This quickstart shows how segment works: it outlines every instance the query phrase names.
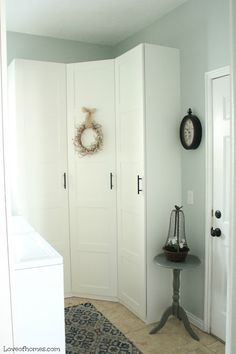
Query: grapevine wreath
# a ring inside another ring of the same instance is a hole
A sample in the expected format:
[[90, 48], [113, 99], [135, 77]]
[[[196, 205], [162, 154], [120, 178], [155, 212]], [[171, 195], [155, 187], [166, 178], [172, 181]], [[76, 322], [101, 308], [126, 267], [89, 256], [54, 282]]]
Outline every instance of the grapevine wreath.
[[[103, 145], [103, 134], [101, 125], [93, 121], [93, 114], [95, 113], [96, 109], [91, 109], [84, 107], [83, 106], [82, 111], [82, 112], [86, 113], [86, 117], [84, 122], [77, 128], [76, 127], [76, 132], [74, 140], [74, 145], [77, 152], [82, 156], [91, 155], [98, 152], [102, 149]], [[84, 145], [82, 140], [83, 133], [84, 133], [86, 129], [92, 129], [95, 134], [93, 143], [87, 146]]]

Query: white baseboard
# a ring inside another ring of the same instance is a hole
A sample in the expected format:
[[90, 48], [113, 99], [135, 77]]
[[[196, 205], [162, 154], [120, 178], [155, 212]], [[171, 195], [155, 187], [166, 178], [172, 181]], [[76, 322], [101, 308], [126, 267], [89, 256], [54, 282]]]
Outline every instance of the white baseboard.
[[88, 299], [95, 300], [101, 300], [115, 302], [119, 302], [118, 298], [110, 296], [106, 296], [92, 295], [76, 293], [71, 293], [69, 294], [65, 294], [64, 296], [65, 298], [76, 297]]
[[136, 313], [126, 302], [121, 300], [122, 299], [118, 299], [118, 302], [131, 312], [133, 314], [140, 320], [144, 322], [144, 324], [147, 324], [146, 320], [147, 319], [143, 317]]
[[199, 328], [200, 330], [205, 331], [204, 321], [191, 313], [187, 311], [186, 312], [186, 313], [189, 319], [190, 323]]

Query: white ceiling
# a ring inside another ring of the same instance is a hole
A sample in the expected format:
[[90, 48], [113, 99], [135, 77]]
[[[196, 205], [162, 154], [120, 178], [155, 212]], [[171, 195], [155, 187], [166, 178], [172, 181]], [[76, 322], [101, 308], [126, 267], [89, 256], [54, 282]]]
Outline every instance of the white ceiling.
[[12, 31], [59, 38], [102, 44], [113, 45], [151, 24], [157, 19], [188, 0], [6, 0], [7, 6], [7, 30]]

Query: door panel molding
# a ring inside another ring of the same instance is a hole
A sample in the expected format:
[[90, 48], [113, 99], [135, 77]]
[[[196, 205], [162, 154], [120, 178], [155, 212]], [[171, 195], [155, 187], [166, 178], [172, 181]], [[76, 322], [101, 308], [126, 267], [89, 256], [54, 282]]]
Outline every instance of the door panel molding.
[[205, 290], [204, 313], [204, 330], [210, 334], [211, 308], [211, 298], [212, 294], [211, 290], [212, 274], [212, 245], [211, 240], [209, 236], [209, 230], [211, 229], [212, 221], [213, 189], [212, 191], [213, 170], [212, 166], [213, 162], [213, 117], [212, 96], [213, 92], [212, 87], [212, 81], [218, 78], [230, 75], [230, 70], [229, 66], [225, 66], [216, 70], [205, 73], [205, 100], [206, 104], [205, 111], [206, 121], [205, 125], [206, 153], [205, 167], [206, 173], [206, 188], [205, 211], [205, 279]]

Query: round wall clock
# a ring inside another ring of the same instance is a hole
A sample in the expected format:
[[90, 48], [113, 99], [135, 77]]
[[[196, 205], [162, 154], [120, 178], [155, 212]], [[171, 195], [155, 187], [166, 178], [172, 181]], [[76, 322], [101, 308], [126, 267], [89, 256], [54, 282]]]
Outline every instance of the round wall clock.
[[188, 115], [185, 116], [182, 121], [180, 127], [180, 139], [182, 144], [185, 149], [196, 149], [200, 144], [202, 136], [202, 128], [200, 120], [194, 115], [193, 116], [192, 111], [190, 108], [188, 111]]

